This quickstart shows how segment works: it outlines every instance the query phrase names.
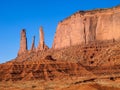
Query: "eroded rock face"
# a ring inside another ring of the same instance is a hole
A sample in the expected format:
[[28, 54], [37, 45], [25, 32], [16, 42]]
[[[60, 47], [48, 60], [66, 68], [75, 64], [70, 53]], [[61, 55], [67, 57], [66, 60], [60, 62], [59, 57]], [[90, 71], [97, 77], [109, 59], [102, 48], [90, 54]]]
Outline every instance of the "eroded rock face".
[[111, 42], [97, 42], [89, 44], [83, 45], [79, 45], [67, 48], [62, 49], [60, 50], [56, 50], [50, 49], [43, 52], [34, 52], [22, 55], [13, 60], [3, 64], [0, 64], [0, 81], [7, 81], [30, 80], [57, 80], [73, 78], [88, 78], [86, 79], [95, 78], [105, 78], [110, 79], [108, 78], [114, 77], [116, 78], [120, 76], [120, 42], [113, 42], [109, 41]]
[[44, 38], [44, 34], [43, 29], [44, 28], [40, 27], [40, 32], [39, 30], [40, 34], [40, 39], [39, 44], [37, 50], [37, 51], [41, 51], [49, 49], [47, 45], [45, 43]]
[[27, 49], [27, 43], [26, 32], [24, 28], [21, 32], [21, 37], [20, 44], [20, 48], [18, 54], [18, 56], [24, 54], [22, 53], [26, 53]]
[[41, 60], [41, 63], [40, 61], [32, 62], [16, 63], [6, 64], [0, 65], [0, 81], [9, 81], [13, 80], [11, 81], [26, 80], [50, 80], [61, 79], [66, 77], [83, 76], [90, 75], [88, 76], [93, 76], [93, 74], [88, 71], [84, 68], [78, 64], [76, 63], [59, 62], [53, 61], [55, 62], [49, 61]]
[[81, 11], [74, 14], [63, 21], [61, 22], [59, 22], [55, 36], [53, 44], [53, 49], [58, 49], [67, 47], [75, 45], [84, 44], [86, 44], [90, 42], [99, 41], [113, 40], [119, 40], [120, 36], [120, 7], [115, 7], [117, 8], [105, 9], [101, 10], [85, 11]]

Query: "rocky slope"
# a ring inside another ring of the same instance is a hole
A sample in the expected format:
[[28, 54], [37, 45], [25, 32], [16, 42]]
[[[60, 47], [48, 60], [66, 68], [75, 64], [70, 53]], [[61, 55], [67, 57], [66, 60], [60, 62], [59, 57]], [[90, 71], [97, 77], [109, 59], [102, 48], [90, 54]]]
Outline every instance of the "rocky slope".
[[120, 60], [119, 62], [120, 56], [120, 46], [119, 48], [120, 42], [115, 42], [107, 41], [105, 42], [98, 42], [89, 44], [85, 46], [81, 45], [74, 46], [67, 48], [59, 50], [56, 50], [50, 49], [46, 51], [33, 52], [29, 52], [25, 54], [20, 56], [13, 60], [6, 63], [0, 65], [0, 80], [3, 81], [9, 81], [28, 80], [59, 80], [63, 78], [73, 78], [75, 77], [88, 78], [88, 77], [96, 79], [97, 78], [109, 78], [107, 79], [114, 78], [119, 78], [120, 76], [120, 72], [119, 74], [120, 68]]
[[57, 79], [76, 77], [74, 76], [79, 77], [77, 76], [85, 77], [89, 75], [89, 76], [93, 76], [93, 74], [88, 71], [80, 65], [77, 63], [65, 62], [44, 60], [39, 60], [41, 61], [32, 61], [16, 62], [12, 62], [11, 64], [11, 62], [1, 65], [0, 66], [0, 81], [10, 81], [27, 80], [55, 80]]

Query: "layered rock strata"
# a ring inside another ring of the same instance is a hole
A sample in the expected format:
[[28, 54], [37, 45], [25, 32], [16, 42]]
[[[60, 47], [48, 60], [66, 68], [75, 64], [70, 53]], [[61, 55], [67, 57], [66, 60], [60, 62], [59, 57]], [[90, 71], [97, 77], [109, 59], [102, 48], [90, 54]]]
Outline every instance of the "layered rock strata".
[[[55, 62], [49, 61], [42, 60], [40, 61], [36, 61], [19, 63], [15, 63], [7, 64], [0, 65], [0, 81], [10, 81], [27, 80], [49, 80], [62, 79], [66, 77], [71, 77], [69, 78], [76, 76], [83, 76], [85, 77], [86, 75], [93, 76], [93, 74], [92, 74], [78, 64], [77, 63], [73, 63], [69, 62], [70, 63], [64, 62], [59, 62], [53, 61]], [[81, 72], [78, 71], [80, 70]]]
[[83, 46], [82, 44], [80, 47], [80, 45], [63, 49], [59, 50], [52, 50], [52, 49], [42, 52], [35, 52], [27, 54], [25, 54], [16, 58], [16, 59], [11, 61], [4, 64], [0, 64], [0, 81], [7, 81], [30, 80], [56, 80], [77, 78], [88, 78], [86, 79], [95, 78], [108, 78], [106, 79], [112, 78], [110, 77], [116, 78], [120, 77], [120, 46], [120, 42], [100, 42], [98, 43], [94, 43]]

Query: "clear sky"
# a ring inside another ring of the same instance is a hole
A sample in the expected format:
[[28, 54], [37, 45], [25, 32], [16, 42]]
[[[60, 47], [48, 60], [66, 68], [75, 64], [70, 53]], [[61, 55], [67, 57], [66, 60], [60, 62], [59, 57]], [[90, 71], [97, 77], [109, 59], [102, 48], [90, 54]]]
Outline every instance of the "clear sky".
[[28, 43], [28, 47], [30, 48], [32, 40], [32, 36], [36, 35], [36, 46], [38, 45], [39, 35], [39, 27], [42, 26], [43, 26], [45, 35], [45, 40], [46, 44], [50, 47], [52, 46], [53, 39], [56, 31], [56, 29], [58, 22], [69, 16], [74, 13], [80, 10], [90, 10], [98, 8], [107, 8], [115, 6], [120, 4], [120, 0], [0, 0], [0, 63], [2, 63], [12, 59], [16, 57], [19, 49], [20, 37], [20, 33], [21, 29], [25, 28], [27, 32]]

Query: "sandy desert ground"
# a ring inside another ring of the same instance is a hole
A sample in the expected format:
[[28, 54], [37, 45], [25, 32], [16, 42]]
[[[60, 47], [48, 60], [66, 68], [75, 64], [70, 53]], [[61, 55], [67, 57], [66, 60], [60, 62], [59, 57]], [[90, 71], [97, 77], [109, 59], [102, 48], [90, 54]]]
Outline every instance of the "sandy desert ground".
[[32, 81], [23, 81], [11, 82], [13, 81], [5, 82], [0, 82], [0, 90], [120, 90], [120, 79], [113, 80], [103, 79], [97, 79], [93, 81], [83, 81], [79, 79], [80, 80], [76, 79], [70, 79], [72, 80], [62, 79], [64, 80], [59, 80], [49, 81], [45, 82], [47, 81], [36, 81], [38, 80]]

